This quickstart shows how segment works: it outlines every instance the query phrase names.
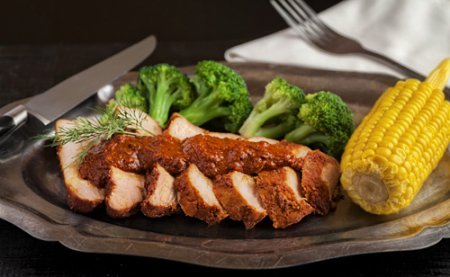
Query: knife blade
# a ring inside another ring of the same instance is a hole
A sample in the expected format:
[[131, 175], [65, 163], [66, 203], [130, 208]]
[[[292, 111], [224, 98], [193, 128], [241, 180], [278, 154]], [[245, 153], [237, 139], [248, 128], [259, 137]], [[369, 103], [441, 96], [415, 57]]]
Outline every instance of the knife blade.
[[25, 121], [27, 117], [27, 112], [31, 114], [41, 121], [46, 126], [98, 91], [100, 88], [123, 75], [144, 60], [153, 52], [156, 47], [156, 37], [152, 35], [108, 58], [70, 77], [62, 82], [42, 93], [31, 98], [26, 103], [14, 107], [0, 117], [0, 135], [18, 126]]

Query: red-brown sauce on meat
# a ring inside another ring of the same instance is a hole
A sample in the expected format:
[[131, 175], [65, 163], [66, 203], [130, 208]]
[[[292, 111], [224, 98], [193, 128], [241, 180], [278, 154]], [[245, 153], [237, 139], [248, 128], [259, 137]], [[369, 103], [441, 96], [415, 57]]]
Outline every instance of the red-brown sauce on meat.
[[138, 136], [122, 135], [120, 134], [113, 136], [105, 152], [107, 152], [106, 159], [109, 164], [114, 166], [122, 170], [130, 172], [139, 173], [144, 173], [146, 168], [142, 166], [137, 154], [142, 150], [143, 146], [143, 138]]
[[92, 182], [96, 186], [101, 188], [105, 186], [108, 180], [109, 174], [109, 165], [105, 158], [107, 151], [105, 151], [110, 141], [103, 141], [90, 149], [85, 157], [83, 161], [80, 165], [79, 172], [81, 178], [86, 179]]
[[202, 135], [197, 135], [183, 141], [182, 146], [183, 153], [188, 157], [190, 163], [194, 163], [204, 174], [210, 177], [214, 177], [220, 175], [236, 170], [248, 174], [255, 174], [263, 170], [270, 170], [279, 168], [285, 166], [289, 166], [297, 170], [301, 169], [302, 164], [302, 160], [294, 156], [292, 149], [292, 144], [285, 142], [270, 144], [266, 142], [255, 142], [225, 138], [220, 138]]
[[166, 134], [156, 136], [152, 137], [144, 137], [140, 138], [142, 142], [142, 147], [138, 154], [139, 159], [142, 166], [147, 169], [151, 169], [155, 163], [158, 163], [164, 168], [172, 175], [177, 175], [187, 168], [188, 164], [187, 158], [183, 153], [181, 147], [181, 141]]
[[212, 178], [235, 170], [248, 174], [256, 174], [263, 170], [271, 170], [285, 166], [289, 166], [296, 170], [300, 170], [302, 166], [302, 159], [295, 157], [292, 150], [294, 146], [286, 142], [280, 142], [272, 145], [266, 142], [255, 142], [225, 138], [220, 138], [203, 135], [198, 135], [181, 141], [166, 134], [150, 137], [144, 137], [124, 135], [116, 135], [101, 146], [90, 151], [80, 168], [80, 173], [82, 177], [91, 181], [100, 186], [104, 186], [103, 180], [107, 180], [109, 172], [109, 166], [115, 166], [122, 170], [142, 174], [151, 169], [157, 162], [173, 176], [179, 175], [191, 163], [195, 164], [207, 176]]
[[113, 136], [110, 140], [103, 141], [91, 148], [81, 164], [79, 169], [80, 177], [88, 180], [98, 187], [105, 187], [109, 179], [110, 170], [110, 166], [114, 166], [125, 171], [137, 173], [144, 173], [145, 169], [141, 164], [137, 156], [138, 151], [142, 148], [142, 141], [139, 137], [118, 134]]

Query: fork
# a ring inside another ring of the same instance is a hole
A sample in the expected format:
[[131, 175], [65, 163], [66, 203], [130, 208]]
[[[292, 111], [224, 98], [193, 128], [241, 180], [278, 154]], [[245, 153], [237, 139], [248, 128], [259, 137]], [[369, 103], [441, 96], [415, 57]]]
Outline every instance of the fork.
[[325, 51], [336, 54], [360, 54], [386, 65], [393, 69], [410, 77], [416, 78], [423, 81], [426, 77], [417, 72], [412, 70], [389, 58], [365, 48], [357, 41], [348, 37], [338, 33], [325, 24], [309, 6], [303, 0], [271, 0], [270, 3], [286, 22], [289, 25], [296, 30], [301, 37], [308, 42]]

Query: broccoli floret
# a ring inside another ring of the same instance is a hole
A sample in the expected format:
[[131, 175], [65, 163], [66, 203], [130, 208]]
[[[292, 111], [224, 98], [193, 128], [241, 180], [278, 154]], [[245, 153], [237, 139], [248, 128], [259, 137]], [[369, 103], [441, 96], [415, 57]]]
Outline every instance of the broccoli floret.
[[283, 115], [277, 118], [272, 122], [266, 124], [255, 132], [254, 136], [260, 136], [274, 139], [278, 139], [282, 138], [289, 132], [294, 129], [298, 126], [299, 121], [297, 117], [291, 113], [287, 115]]
[[147, 109], [146, 100], [146, 99], [138, 89], [130, 84], [124, 84], [116, 91], [115, 96], [115, 102], [119, 105], [124, 106], [130, 108], [135, 108], [144, 111], [145, 113]]
[[339, 159], [346, 144], [354, 129], [353, 115], [350, 109], [340, 97], [330, 92], [324, 91], [306, 95], [306, 103], [301, 106], [298, 115], [301, 122], [299, 126], [285, 136], [286, 140], [310, 146], [313, 148], [319, 148], [326, 153]]
[[230, 68], [220, 63], [213, 61], [200, 61], [196, 67], [196, 73], [191, 79], [196, 89], [198, 96], [190, 106], [180, 111], [180, 114], [192, 123], [196, 125], [202, 125], [208, 122], [218, 123], [230, 132], [237, 132], [245, 119], [246, 119], [252, 108], [246, 84], [240, 75]]
[[146, 93], [148, 100], [148, 112], [151, 117], [157, 121], [160, 125], [164, 127], [171, 111], [178, 111], [188, 106], [192, 103], [194, 96], [194, 90], [187, 76], [174, 66], [166, 64], [158, 64], [158, 65], [142, 67], [139, 72], [138, 84], [138, 88]]
[[[296, 127], [292, 123], [292, 117], [291, 121], [278, 127], [279, 130], [270, 131], [269, 129], [279, 125], [277, 124], [272, 124], [273, 127], [265, 126], [268, 123], [275, 121], [282, 124], [288, 115], [294, 115], [298, 110], [301, 104], [305, 102], [305, 97], [303, 91], [298, 87], [288, 83], [286, 80], [277, 77], [270, 82], [266, 87], [264, 97], [259, 100], [239, 131], [240, 134], [246, 137], [250, 137], [264, 133], [266, 137], [277, 138], [283, 135], [289, 131]], [[284, 134], [280, 132], [284, 130]]]

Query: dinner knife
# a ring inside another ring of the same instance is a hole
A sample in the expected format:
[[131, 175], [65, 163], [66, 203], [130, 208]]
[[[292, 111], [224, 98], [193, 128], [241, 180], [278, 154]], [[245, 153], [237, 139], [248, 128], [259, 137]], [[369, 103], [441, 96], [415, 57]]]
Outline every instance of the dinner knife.
[[95, 93], [103, 86], [113, 81], [124, 74], [144, 60], [153, 52], [157, 44], [156, 37], [152, 35], [108, 58], [72, 76], [44, 92], [31, 98], [26, 102], [12, 108], [0, 117], [0, 135], [1, 135], [13, 129], [26, 121], [29, 112], [45, 125], [47, 125], [55, 120]]

